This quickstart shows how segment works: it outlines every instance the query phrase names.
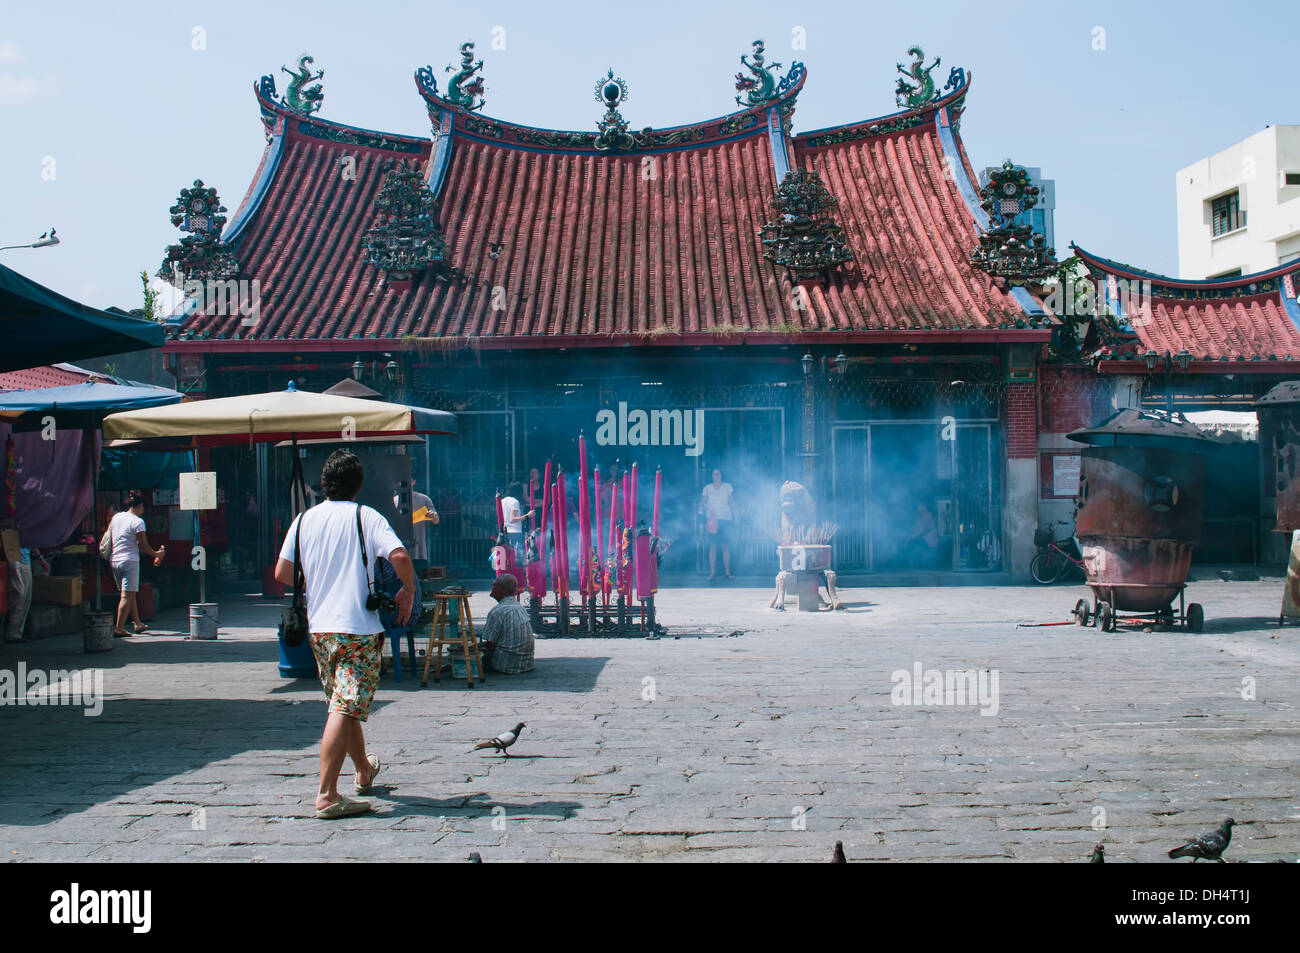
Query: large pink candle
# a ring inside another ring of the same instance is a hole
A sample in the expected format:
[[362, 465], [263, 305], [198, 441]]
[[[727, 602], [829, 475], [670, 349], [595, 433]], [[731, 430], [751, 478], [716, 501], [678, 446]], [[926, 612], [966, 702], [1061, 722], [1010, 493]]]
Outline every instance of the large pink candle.
[[662, 468], [656, 468], [653, 504], [652, 523], [652, 534], [655, 538], [659, 538], [662, 472]]

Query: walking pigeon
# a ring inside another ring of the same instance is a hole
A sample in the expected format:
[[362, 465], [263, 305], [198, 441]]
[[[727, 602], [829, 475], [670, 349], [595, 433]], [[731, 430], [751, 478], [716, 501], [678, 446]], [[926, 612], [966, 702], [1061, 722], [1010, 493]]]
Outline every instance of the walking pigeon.
[[510, 756], [507, 749], [514, 744], [525, 725], [521, 721], [512, 730], [502, 733], [494, 738], [479, 742], [472, 750], [477, 750], [491, 748], [501, 752], [508, 758]]
[[1183, 845], [1168, 852], [1170, 858], [1192, 857], [1194, 863], [1200, 859], [1214, 860], [1218, 862], [1223, 862], [1221, 855], [1229, 845], [1231, 837], [1231, 830], [1236, 822], [1231, 818], [1227, 818], [1216, 831], [1202, 835]]
[[843, 850], [841, 841], [836, 841], [833, 852], [832, 863], [847, 863], [847, 861]]
[[1104, 846], [1102, 843], [1098, 843], [1094, 848], [1091, 858], [1090, 863], [1097, 864], [1101, 864], [1105, 863], [1105, 857]]

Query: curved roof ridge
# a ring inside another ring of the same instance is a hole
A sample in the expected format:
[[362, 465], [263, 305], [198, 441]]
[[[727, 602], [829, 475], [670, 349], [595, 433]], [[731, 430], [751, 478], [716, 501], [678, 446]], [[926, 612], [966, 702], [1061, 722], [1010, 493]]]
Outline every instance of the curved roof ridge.
[[1263, 282], [1281, 278], [1290, 273], [1300, 271], [1300, 260], [1295, 260], [1261, 271], [1239, 276], [1202, 279], [1183, 279], [1144, 270], [1091, 253], [1071, 241], [1069, 248], [1086, 263], [1118, 276], [1151, 280], [1153, 284], [1176, 288], [1221, 290], [1240, 287], [1242, 297], [1272, 292], [1268, 290], [1250, 290], [1248, 286], [1257, 285]]
[[[263, 123], [269, 127], [274, 125], [275, 117], [283, 117], [288, 130], [291, 122], [296, 121], [298, 130], [304, 132], [311, 128], [319, 130], [318, 138], [350, 145], [356, 145], [393, 151], [412, 152], [418, 151], [431, 143], [431, 138], [388, 132], [322, 119], [314, 115], [307, 115], [288, 108], [270, 96], [260, 81], [254, 84], [254, 91], [261, 110]], [[353, 141], [329, 134], [331, 130], [345, 137], [349, 135], [358, 141]], [[391, 142], [408, 148], [397, 148], [383, 143]], [[418, 149], [410, 148], [417, 145]]]
[[765, 132], [767, 112], [773, 107], [784, 108], [796, 98], [806, 82], [807, 71], [802, 63], [794, 60], [773, 97], [762, 102], [728, 113], [695, 122], [665, 127], [644, 127], [628, 131], [645, 140], [628, 149], [599, 150], [595, 144], [600, 132], [593, 130], [567, 130], [533, 126], [479, 114], [448, 100], [421, 82], [418, 69], [416, 73], [416, 85], [433, 118], [436, 110], [450, 112], [455, 116], [455, 134], [508, 147], [534, 150], [611, 155], [625, 155], [714, 145], [720, 142]]
[[[871, 118], [800, 132], [792, 137], [796, 146], [811, 148], [837, 141], [839, 137], [858, 138], [844, 135], [865, 128], [869, 134], [882, 134], [910, 129], [925, 125], [943, 108], [958, 104], [969, 91], [973, 73], [961, 69], [961, 75], [953, 90], [919, 108], [906, 109]], [[870, 127], [891, 124], [895, 128], [883, 128], [873, 131]], [[826, 137], [827, 142], [810, 142], [806, 140]], [[950, 73], [949, 84], [955, 80]]]

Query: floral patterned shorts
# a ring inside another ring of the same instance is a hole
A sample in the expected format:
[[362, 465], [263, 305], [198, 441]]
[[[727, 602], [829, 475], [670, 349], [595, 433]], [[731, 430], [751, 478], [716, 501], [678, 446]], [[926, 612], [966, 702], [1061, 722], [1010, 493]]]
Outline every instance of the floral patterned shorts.
[[354, 635], [346, 633], [311, 633], [310, 639], [324, 690], [329, 699], [328, 713], [340, 713], [363, 722], [367, 720], [380, 675], [381, 660], [378, 635]]

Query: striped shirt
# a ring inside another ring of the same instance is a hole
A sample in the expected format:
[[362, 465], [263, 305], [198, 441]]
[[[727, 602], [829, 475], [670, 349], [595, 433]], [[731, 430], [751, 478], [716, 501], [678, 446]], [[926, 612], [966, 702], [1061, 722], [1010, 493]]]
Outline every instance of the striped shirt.
[[534, 637], [527, 610], [516, 598], [508, 597], [499, 602], [487, 615], [482, 633], [483, 641], [496, 643], [487, 665], [495, 671], [508, 674], [522, 673], [532, 671], [534, 666]]

